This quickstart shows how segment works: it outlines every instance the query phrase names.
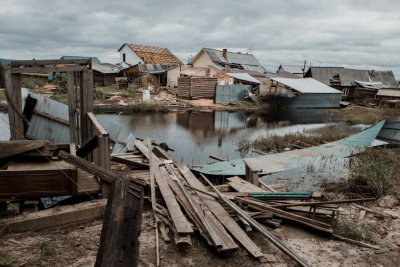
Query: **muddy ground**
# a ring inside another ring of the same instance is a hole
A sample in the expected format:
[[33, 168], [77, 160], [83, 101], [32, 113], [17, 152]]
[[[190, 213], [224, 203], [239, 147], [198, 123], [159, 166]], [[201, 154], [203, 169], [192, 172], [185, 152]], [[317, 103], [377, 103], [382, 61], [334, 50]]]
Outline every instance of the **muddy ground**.
[[[312, 266], [400, 266], [400, 206], [381, 208], [376, 202], [371, 206], [375, 210], [389, 214], [393, 217], [378, 218], [368, 212], [365, 217], [360, 219], [360, 210], [350, 205], [343, 206], [340, 215], [340, 221], [350, 221], [360, 226], [365, 226], [373, 230], [373, 240], [379, 249], [362, 248], [354, 245], [339, 241], [331, 240], [329, 238], [295, 225], [285, 224], [271, 231], [296, 253]], [[54, 229], [14, 234], [8, 234], [0, 236], [0, 262], [12, 266], [94, 266], [100, 237], [102, 223], [101, 219], [81, 225], [77, 225]], [[193, 240], [193, 247], [185, 251], [181, 251], [172, 243], [165, 243], [163, 239], [160, 239], [161, 266], [296, 266], [293, 262], [279, 251], [260, 234], [251, 231], [250, 236], [262, 249], [267, 256], [262, 262], [254, 259], [242, 248], [234, 255], [223, 259], [215, 252], [197, 235]], [[152, 212], [146, 207], [143, 217], [140, 239], [140, 266], [155, 266], [156, 259], [154, 222]]]

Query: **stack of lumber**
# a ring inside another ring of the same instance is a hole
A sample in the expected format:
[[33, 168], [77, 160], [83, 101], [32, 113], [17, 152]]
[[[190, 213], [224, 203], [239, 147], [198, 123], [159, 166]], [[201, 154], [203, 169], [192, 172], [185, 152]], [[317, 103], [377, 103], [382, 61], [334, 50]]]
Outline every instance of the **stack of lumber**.
[[215, 95], [216, 88], [217, 82], [217, 78], [203, 77], [192, 77], [191, 80], [191, 98], [194, 99], [206, 98], [207, 99], [214, 99]]
[[179, 77], [178, 80], [177, 93], [178, 97], [182, 98], [191, 99], [198, 99], [203, 98], [210, 99], [214, 99], [215, 95], [216, 88], [217, 82], [217, 78], [203, 77]]
[[191, 84], [191, 78], [189, 77], [179, 77], [177, 80], [177, 94], [179, 98], [183, 98], [188, 99], [190, 98]]

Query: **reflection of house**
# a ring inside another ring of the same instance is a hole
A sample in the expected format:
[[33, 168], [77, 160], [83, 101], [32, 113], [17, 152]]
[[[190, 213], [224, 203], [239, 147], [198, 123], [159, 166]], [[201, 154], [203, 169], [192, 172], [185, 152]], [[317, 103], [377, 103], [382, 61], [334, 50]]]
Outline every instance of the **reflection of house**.
[[122, 73], [131, 81], [137, 80], [137, 84], [141, 86], [151, 85], [158, 86], [163, 86], [167, 85], [167, 70], [177, 66], [182, 65], [182, 62], [166, 48], [155, 47], [143, 45], [124, 43], [119, 50], [121, 65], [127, 68]]
[[207, 48], [202, 48], [188, 64], [194, 67], [207, 67], [212, 66], [221, 69], [227, 68], [234, 69], [240, 69], [248, 71], [255, 71], [260, 73], [264, 73], [267, 71], [265, 69], [255, 57], [255, 56], [251, 54], [238, 52], [236, 53], [232, 52], [228, 52], [227, 49], [219, 50]]
[[398, 86], [397, 82], [394, 76], [392, 71], [374, 71], [349, 69], [342, 67], [310, 67], [305, 76], [315, 79], [327, 85], [342, 91], [343, 97], [352, 100], [355, 96], [354, 94], [355, 88], [360, 87], [358, 82], [371, 83], [380, 82], [385, 86], [391, 88], [397, 88]]
[[193, 136], [199, 141], [202, 141], [210, 135], [214, 130], [214, 112], [198, 112], [195, 111], [191, 112], [177, 112], [177, 124], [182, 126], [190, 131]]
[[92, 65], [93, 73], [93, 81], [94, 85], [99, 86], [107, 86], [116, 84], [116, 78], [120, 76], [120, 73], [121, 67], [118, 65], [107, 63], [100, 63], [98, 64], [94, 64]]

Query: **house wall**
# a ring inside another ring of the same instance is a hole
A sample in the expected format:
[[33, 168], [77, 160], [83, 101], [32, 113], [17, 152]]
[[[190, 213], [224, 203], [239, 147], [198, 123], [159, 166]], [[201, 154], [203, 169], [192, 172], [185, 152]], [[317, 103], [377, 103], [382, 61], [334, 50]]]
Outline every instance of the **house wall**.
[[173, 88], [177, 86], [177, 80], [179, 76], [180, 78], [180, 67], [176, 67], [176, 68], [171, 69], [167, 71], [167, 86], [171, 88]]
[[210, 58], [207, 53], [203, 52], [202, 52], [200, 56], [192, 63], [193, 67], [207, 67], [211, 65], [211, 66], [215, 66], [218, 67], [214, 63]]
[[290, 109], [293, 108], [339, 108], [342, 95], [340, 93], [336, 94], [321, 94], [315, 93], [317, 94], [301, 94], [294, 97], [279, 97], [279, 106], [285, 107]]
[[120, 51], [120, 62], [123, 62], [123, 56], [124, 52], [126, 54], [126, 58], [125, 62], [131, 65], [135, 65], [139, 63], [144, 63], [141, 58], [140, 58], [126, 45], [124, 45]]

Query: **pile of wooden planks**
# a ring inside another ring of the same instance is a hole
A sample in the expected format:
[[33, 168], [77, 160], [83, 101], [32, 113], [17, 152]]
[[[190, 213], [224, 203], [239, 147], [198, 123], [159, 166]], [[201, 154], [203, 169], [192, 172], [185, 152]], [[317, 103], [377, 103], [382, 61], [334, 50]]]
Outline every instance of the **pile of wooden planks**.
[[191, 80], [191, 98], [194, 99], [206, 98], [207, 99], [214, 99], [215, 95], [216, 88], [217, 82], [217, 78], [203, 77], [192, 77]]
[[177, 94], [179, 98], [183, 98], [188, 99], [190, 98], [191, 84], [191, 78], [189, 77], [179, 77], [177, 80]]
[[177, 91], [178, 97], [182, 98], [193, 99], [199, 99], [203, 98], [208, 99], [214, 99], [217, 82], [217, 78], [203, 77], [178, 77], [178, 86]]

